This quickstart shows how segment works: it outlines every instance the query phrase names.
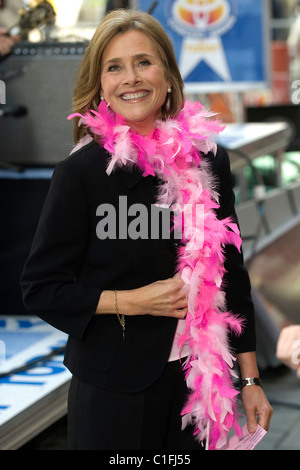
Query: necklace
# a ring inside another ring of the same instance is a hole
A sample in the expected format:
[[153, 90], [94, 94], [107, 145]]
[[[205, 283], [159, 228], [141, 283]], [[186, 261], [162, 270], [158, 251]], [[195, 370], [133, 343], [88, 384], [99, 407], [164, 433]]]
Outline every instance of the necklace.
[[[157, 203], [181, 208], [175, 218], [174, 225], [183, 223], [181, 209], [187, 204], [193, 209], [185, 215], [185, 230], [179, 252], [177, 270], [189, 286], [188, 303], [188, 311], [185, 321], [185, 329], [179, 340], [180, 347], [187, 343], [189, 347], [190, 353], [183, 366], [189, 391], [189, 397], [182, 411], [183, 428], [192, 423], [195, 427], [195, 434], [200, 441], [206, 440], [206, 447], [210, 449], [218, 449], [226, 444], [228, 431], [234, 427], [237, 434], [242, 435], [237, 419], [236, 391], [232, 384], [233, 368], [235, 359], [231, 353], [228, 341], [228, 329], [240, 334], [242, 330], [242, 320], [226, 311], [225, 295], [222, 289], [222, 280], [225, 272], [224, 265], [224, 245], [232, 244], [240, 251], [241, 241], [237, 225], [229, 218], [218, 220], [215, 211], [219, 206], [214, 179], [209, 170], [209, 163], [201, 156], [210, 152], [216, 154], [217, 145], [210, 139], [224, 129], [218, 121], [210, 119], [211, 115], [198, 103], [187, 102], [176, 118], [155, 122], [153, 130], [148, 136], [142, 136], [131, 131], [123, 117], [112, 112], [102, 100], [97, 111], [90, 111], [84, 115], [74, 114], [68, 117], [81, 116], [79, 124], [88, 127], [111, 156], [107, 170], [108, 175], [118, 167], [137, 165], [144, 175], [157, 175], [162, 181], [157, 199]], [[201, 217], [195, 217], [196, 206], [201, 206]]]

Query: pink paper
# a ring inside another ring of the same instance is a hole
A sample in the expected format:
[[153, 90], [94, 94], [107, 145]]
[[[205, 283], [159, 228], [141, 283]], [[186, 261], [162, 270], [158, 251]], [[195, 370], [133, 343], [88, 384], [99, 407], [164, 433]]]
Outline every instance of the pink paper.
[[258, 425], [255, 433], [249, 433], [247, 429], [247, 424], [245, 424], [242, 429], [243, 437], [238, 437], [235, 435], [230, 438], [225, 446], [219, 450], [253, 450], [266, 434], [267, 432], [262, 427]]

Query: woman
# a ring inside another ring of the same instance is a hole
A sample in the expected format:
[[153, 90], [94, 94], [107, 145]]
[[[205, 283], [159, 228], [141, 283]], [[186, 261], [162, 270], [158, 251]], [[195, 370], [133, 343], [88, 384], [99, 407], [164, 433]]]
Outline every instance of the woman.
[[[203, 442], [211, 449], [222, 447], [226, 441], [227, 428], [236, 427], [234, 397], [237, 392], [231, 387], [230, 372], [233, 360], [229, 348], [235, 348], [243, 377], [259, 377], [255, 359], [254, 323], [249, 281], [239, 250], [240, 241], [234, 221], [234, 200], [227, 154], [206, 137], [219, 131], [219, 124], [208, 119], [200, 104], [183, 103], [183, 85], [169, 39], [160, 24], [147, 13], [119, 10], [107, 15], [97, 29], [81, 64], [74, 94], [75, 148], [71, 156], [57, 166], [22, 280], [24, 298], [27, 308], [69, 335], [65, 363], [73, 374], [69, 398], [69, 445], [71, 449], [202, 449]], [[250, 432], [255, 430], [258, 422], [267, 430], [272, 412], [260, 385], [243, 387], [242, 393]], [[174, 224], [167, 237], [162, 225], [157, 233], [157, 211], [161, 212], [164, 224], [168, 216]], [[228, 328], [232, 328], [230, 345], [227, 344]], [[225, 289], [227, 309], [235, 313], [234, 317], [225, 311]], [[244, 332], [240, 334], [242, 316]]]

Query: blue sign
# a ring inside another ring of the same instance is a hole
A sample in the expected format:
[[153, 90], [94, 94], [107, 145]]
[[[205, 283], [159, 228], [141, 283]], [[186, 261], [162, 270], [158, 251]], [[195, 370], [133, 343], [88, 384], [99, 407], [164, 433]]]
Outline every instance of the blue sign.
[[[269, 55], [268, 51], [269, 41], [269, 0], [160, 0], [152, 14], [163, 26], [173, 43], [177, 61], [185, 84], [185, 91], [190, 92], [217, 91], [243, 91], [253, 88], [266, 87], [269, 83]], [[147, 12], [153, 3], [151, 0], [139, 0], [139, 9]]]
[[[37, 317], [31, 316], [0, 316], [0, 372], [2, 376], [0, 380], [0, 450], [2, 444], [1, 439], [5, 433], [5, 425], [9, 426], [10, 422], [24, 412], [28, 413], [27, 419], [30, 415], [29, 408], [36, 404], [46, 396], [50, 396], [61, 386], [70, 381], [71, 375], [63, 363], [63, 353], [58, 350], [66, 345], [67, 335], [57, 330]], [[48, 355], [51, 351], [59, 351], [53, 357], [41, 362], [36, 362], [34, 366], [26, 369], [26, 365], [38, 359]], [[17, 370], [21, 366], [25, 366], [24, 370]]]

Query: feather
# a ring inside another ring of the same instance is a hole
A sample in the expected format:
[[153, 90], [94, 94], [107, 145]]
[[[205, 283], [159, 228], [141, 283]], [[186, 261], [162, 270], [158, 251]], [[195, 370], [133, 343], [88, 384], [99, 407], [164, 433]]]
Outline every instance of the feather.
[[240, 251], [241, 241], [238, 226], [230, 219], [219, 220], [215, 212], [219, 207], [219, 195], [216, 189], [217, 185], [209, 170], [209, 163], [201, 156], [211, 151], [215, 156], [217, 147], [212, 139], [225, 128], [216, 118], [199, 103], [186, 102], [183, 108], [176, 118], [155, 121], [152, 133], [147, 137], [132, 132], [122, 116], [113, 113], [102, 101], [97, 111], [90, 111], [83, 115], [75, 114], [69, 117], [80, 117], [80, 124], [90, 128], [111, 155], [107, 170], [108, 175], [119, 166], [127, 166], [138, 165], [144, 176], [156, 175], [162, 182], [159, 188], [157, 204], [165, 204], [169, 207], [173, 206], [175, 214], [174, 229], [182, 234], [182, 245], [178, 251], [178, 260], [177, 269], [188, 288], [188, 312], [186, 317], [184, 330], [178, 341], [180, 349], [184, 344], [189, 343], [189, 355], [183, 365], [186, 381], [190, 392], [182, 411], [182, 427], [193, 424], [195, 437], [202, 442], [209, 436], [209, 449], [217, 449], [225, 445], [229, 430], [233, 428], [239, 433], [238, 416], [236, 402], [237, 391], [233, 387], [231, 379], [235, 360], [228, 343], [228, 330], [241, 334], [243, 326], [242, 319], [226, 311], [225, 295], [221, 288], [225, 272], [224, 263], [224, 246], [231, 243]]

